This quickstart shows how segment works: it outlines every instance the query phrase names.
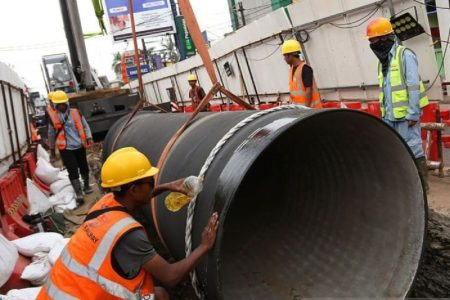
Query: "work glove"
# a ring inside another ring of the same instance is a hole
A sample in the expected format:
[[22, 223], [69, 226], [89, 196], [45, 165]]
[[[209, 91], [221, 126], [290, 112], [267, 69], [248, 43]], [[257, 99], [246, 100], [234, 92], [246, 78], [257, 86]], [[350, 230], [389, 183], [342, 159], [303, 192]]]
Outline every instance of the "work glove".
[[184, 190], [186, 191], [186, 195], [190, 197], [194, 197], [196, 196], [202, 191], [203, 187], [203, 178], [194, 176], [190, 176], [186, 178], [185, 179], [183, 183]]

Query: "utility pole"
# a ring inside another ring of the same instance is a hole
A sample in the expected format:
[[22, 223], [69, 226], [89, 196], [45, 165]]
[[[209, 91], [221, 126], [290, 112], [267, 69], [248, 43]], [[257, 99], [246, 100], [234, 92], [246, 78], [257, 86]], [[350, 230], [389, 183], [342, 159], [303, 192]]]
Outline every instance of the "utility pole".
[[242, 2], [238, 2], [238, 8], [239, 6], [238, 10], [240, 13], [242, 22], [242, 26], [241, 27], [246, 25], [245, 17], [244, 14], [244, 10]]
[[[78, 75], [76, 71], [81, 65], [80, 64], [79, 58], [74, 39], [73, 34], [72, 28], [68, 11], [67, 7], [66, 0], [59, 0], [60, 4], [65, 33], [68, 44], [68, 46], [72, 67], [72, 71], [76, 74]], [[79, 77], [76, 78], [79, 82], [82, 79]]]
[[137, 41], [137, 37], [135, 29], [135, 22], [134, 15], [133, 0], [128, 0], [128, 11], [130, 16], [131, 26], [132, 36], [134, 47], [134, 56], [135, 62], [137, 69], [138, 81], [139, 85], [140, 101], [145, 101], [144, 96], [144, 91], [142, 78], [140, 61], [139, 52]]
[[83, 83], [87, 90], [93, 90], [94, 87], [91, 70], [88, 58], [84, 39], [77, 2], [76, 0], [65, 0], [71, 24], [73, 36], [79, 58], [80, 59], [81, 69], [85, 76], [81, 76]]

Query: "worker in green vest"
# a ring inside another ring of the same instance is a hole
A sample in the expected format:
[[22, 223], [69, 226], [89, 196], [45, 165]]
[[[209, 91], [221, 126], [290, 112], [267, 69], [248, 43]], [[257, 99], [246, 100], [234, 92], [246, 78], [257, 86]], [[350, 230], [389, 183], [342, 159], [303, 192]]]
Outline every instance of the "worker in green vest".
[[379, 95], [380, 106], [383, 120], [398, 132], [406, 142], [410, 148], [415, 158], [417, 166], [427, 192], [428, 188], [427, 178], [428, 172], [426, 160], [422, 146], [420, 119], [422, 114], [422, 110], [429, 102], [423, 82], [421, 80], [418, 70], [418, 64], [416, 56], [412, 50], [398, 44], [394, 35], [392, 25], [388, 19], [382, 17], [378, 17], [371, 21], [367, 27], [367, 37], [370, 43], [370, 47], [379, 60], [378, 67], [378, 78], [380, 90]]

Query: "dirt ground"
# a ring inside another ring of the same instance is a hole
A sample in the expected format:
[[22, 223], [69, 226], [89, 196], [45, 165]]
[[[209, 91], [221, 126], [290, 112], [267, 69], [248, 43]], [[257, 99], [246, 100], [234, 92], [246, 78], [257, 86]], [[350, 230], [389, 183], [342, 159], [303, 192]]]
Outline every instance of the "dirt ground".
[[[450, 171], [447, 166], [446, 173], [447, 177], [441, 178], [437, 177], [430, 172], [429, 179], [430, 191], [427, 198], [429, 207], [428, 222], [428, 231], [422, 263], [419, 269], [417, 276], [410, 293], [411, 298], [450, 298]], [[65, 212], [66, 226], [67, 230], [65, 235], [69, 238], [82, 223], [89, 209], [101, 196], [101, 194], [96, 183], [96, 179], [92, 175], [91, 182], [95, 192], [85, 197], [86, 203], [72, 211]], [[178, 285], [176, 289], [168, 289], [172, 299], [194, 300], [196, 298], [188, 280]], [[156, 234], [150, 233], [152, 239], [158, 252], [170, 260], [162, 247], [155, 239], [157, 239]], [[95, 175], [98, 170], [98, 156], [90, 156], [90, 163]], [[446, 161], [446, 165], [450, 167], [450, 162]]]
[[440, 178], [436, 176], [430, 176], [429, 180], [430, 188], [430, 192], [428, 196], [428, 202], [429, 208], [427, 238], [422, 263], [411, 291], [410, 297], [419, 298], [446, 298], [450, 297], [450, 177]]

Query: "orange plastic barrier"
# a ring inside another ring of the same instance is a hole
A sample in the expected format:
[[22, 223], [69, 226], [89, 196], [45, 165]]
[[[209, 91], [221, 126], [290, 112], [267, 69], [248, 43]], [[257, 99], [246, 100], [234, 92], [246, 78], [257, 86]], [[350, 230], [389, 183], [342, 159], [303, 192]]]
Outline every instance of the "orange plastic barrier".
[[213, 112], [220, 112], [221, 110], [221, 105], [219, 104], [212, 104], [210, 107], [210, 111]]
[[381, 118], [381, 110], [379, 101], [372, 101], [367, 103], [367, 111], [368, 113], [377, 117]]
[[238, 104], [231, 104], [230, 106], [230, 110], [233, 111], [243, 111], [246, 109]]
[[21, 237], [28, 235], [34, 232], [30, 225], [22, 221], [22, 217], [27, 214], [28, 202], [26, 195], [26, 191], [24, 183], [24, 179], [20, 170], [16, 168], [10, 170], [5, 176], [0, 179], [0, 216], [3, 225], [7, 226], [6, 230], [2, 225], [3, 230], [12, 232], [18, 236]]
[[33, 180], [33, 181], [40, 189], [42, 191], [47, 194], [51, 194], [50, 188], [35, 175], [36, 166], [36, 162], [34, 157], [34, 153], [28, 152], [23, 156], [22, 160], [25, 164], [26, 170], [26, 174], [29, 178]]
[[276, 104], [272, 103], [264, 103], [259, 105], [259, 110], [265, 110], [270, 109], [276, 106]]

